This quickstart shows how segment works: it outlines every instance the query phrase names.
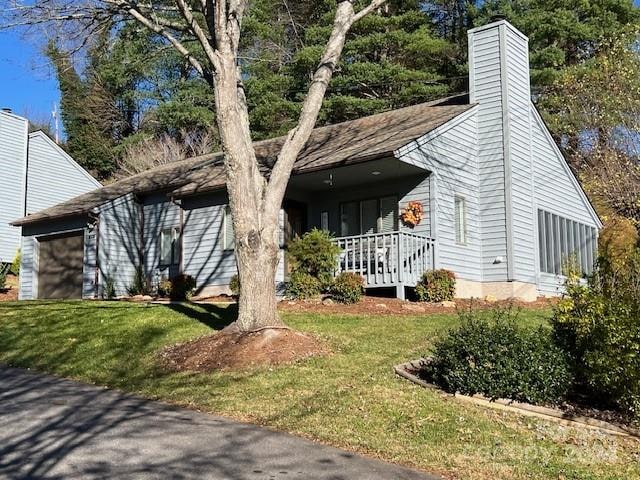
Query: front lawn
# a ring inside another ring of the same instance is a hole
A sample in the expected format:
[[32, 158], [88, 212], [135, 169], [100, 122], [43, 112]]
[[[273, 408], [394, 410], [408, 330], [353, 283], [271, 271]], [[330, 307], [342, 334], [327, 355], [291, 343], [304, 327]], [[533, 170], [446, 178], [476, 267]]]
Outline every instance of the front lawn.
[[[220, 329], [232, 318], [231, 310], [216, 306], [154, 306], [101, 302], [0, 303], [0, 362], [43, 370], [261, 424], [455, 478], [492, 479], [510, 478], [593, 479], [640, 478], [640, 443], [466, 404], [414, 385], [393, 375], [391, 366], [417, 357], [426, 352], [433, 338], [457, 322], [456, 315], [400, 316], [369, 316], [284, 313], [286, 322], [292, 327], [322, 336], [335, 352], [329, 357], [311, 359], [294, 365], [234, 372], [205, 374], [165, 373], [156, 367], [154, 355], [162, 346], [190, 339]], [[522, 321], [533, 326], [543, 322], [548, 311], [532, 310], [523, 312]]]

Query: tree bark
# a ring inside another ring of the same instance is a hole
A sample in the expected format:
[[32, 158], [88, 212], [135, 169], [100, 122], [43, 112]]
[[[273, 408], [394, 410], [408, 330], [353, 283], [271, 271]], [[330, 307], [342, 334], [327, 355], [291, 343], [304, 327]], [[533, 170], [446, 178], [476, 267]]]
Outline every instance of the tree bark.
[[[242, 332], [282, 324], [277, 309], [275, 278], [279, 257], [279, 219], [281, 206], [289, 179], [296, 159], [308, 140], [315, 125], [327, 88], [343, 49], [348, 31], [354, 23], [382, 5], [387, 0], [370, 0], [367, 6], [355, 12], [352, 0], [338, 0], [332, 31], [302, 107], [297, 125], [289, 132], [268, 179], [261, 174], [252, 141], [246, 100], [238, 60], [242, 21], [250, 0], [214, 0], [159, 2], [136, 0], [97, 0], [93, 2], [36, 2], [16, 9], [14, 26], [74, 21], [100, 25], [119, 16], [132, 18], [165, 39], [214, 88], [217, 121], [223, 149], [229, 203], [232, 215], [240, 289], [238, 327]], [[202, 47], [205, 58], [196, 57], [185, 43], [196, 40]]]

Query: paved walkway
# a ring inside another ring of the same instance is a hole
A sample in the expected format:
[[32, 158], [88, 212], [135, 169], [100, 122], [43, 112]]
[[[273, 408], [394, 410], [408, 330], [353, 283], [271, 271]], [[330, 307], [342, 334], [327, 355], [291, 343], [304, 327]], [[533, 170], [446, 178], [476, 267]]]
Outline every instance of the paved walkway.
[[377, 479], [435, 480], [431, 476], [263, 428], [142, 399], [137, 397], [23, 370], [0, 366], [0, 477], [13, 479], [40, 478], [64, 479], [107, 478], [127, 479], [131, 478], [214, 479], [226, 480], [245, 479], [257, 480], [306, 479], [340, 480]]

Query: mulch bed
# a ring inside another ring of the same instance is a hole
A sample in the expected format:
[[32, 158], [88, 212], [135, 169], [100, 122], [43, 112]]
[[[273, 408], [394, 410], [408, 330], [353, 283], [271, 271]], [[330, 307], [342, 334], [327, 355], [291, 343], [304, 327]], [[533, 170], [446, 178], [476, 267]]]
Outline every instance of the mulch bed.
[[457, 299], [453, 304], [447, 303], [443, 304], [414, 302], [392, 298], [365, 296], [361, 302], [350, 305], [340, 304], [325, 300], [324, 303], [321, 299], [309, 300], [285, 300], [279, 303], [279, 310], [289, 312], [353, 314], [366, 315], [398, 315], [437, 314], [455, 313], [456, 308], [463, 309], [471, 307], [481, 309], [491, 308], [497, 306], [505, 306], [512, 305], [529, 309], [545, 309], [551, 307], [558, 300], [553, 298], [546, 298], [542, 297], [533, 302], [511, 301], [502, 301], [492, 302], [481, 300]]
[[13, 275], [9, 274], [6, 280], [6, 289], [0, 289], [0, 302], [5, 301], [18, 301], [18, 277]]
[[309, 335], [286, 328], [268, 328], [253, 332], [245, 333], [234, 331], [223, 331], [184, 343], [170, 346], [161, 351], [159, 355], [161, 365], [165, 368], [172, 371], [191, 371], [206, 372], [218, 370], [238, 369], [260, 365], [274, 365], [293, 362], [315, 356], [327, 355], [330, 350], [319, 340]]

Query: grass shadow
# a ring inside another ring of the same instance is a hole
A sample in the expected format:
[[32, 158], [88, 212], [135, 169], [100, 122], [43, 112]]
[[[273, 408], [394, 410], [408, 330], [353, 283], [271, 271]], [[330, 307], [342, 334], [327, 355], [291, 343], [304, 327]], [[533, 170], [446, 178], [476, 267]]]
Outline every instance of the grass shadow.
[[238, 310], [237, 304], [232, 304], [224, 307], [214, 304], [173, 303], [167, 305], [171, 310], [184, 315], [191, 319], [195, 320], [215, 330], [220, 330], [234, 322], [237, 318]]

